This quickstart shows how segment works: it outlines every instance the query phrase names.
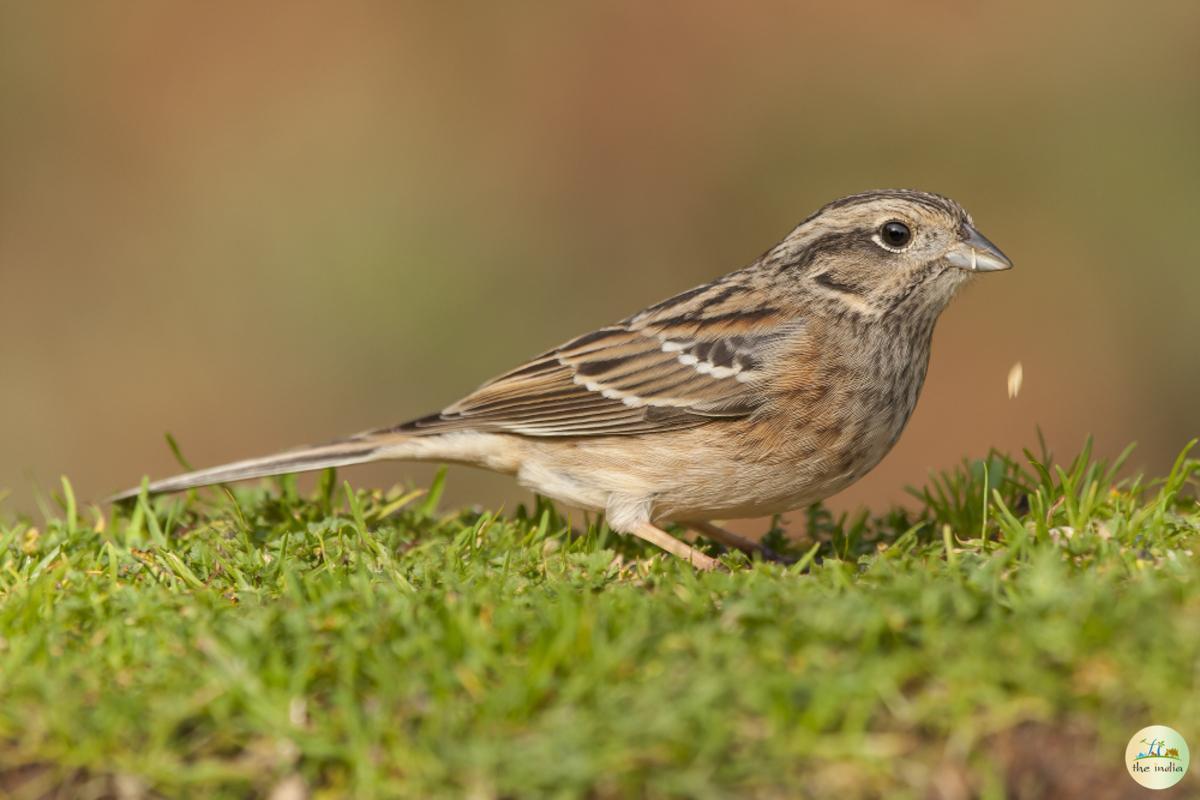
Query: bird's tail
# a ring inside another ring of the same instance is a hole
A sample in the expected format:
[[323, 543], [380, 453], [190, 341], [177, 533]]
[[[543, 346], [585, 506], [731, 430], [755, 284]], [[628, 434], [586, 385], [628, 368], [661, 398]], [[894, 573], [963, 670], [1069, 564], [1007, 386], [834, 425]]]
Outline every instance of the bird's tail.
[[[393, 457], [386, 438], [366, 434], [322, 445], [306, 446], [266, 456], [239, 461], [182, 474], [150, 482], [147, 488], [150, 493], [174, 492], [192, 488], [246, 479], [309, 471], [358, 464]], [[107, 499], [110, 503], [137, 497], [143, 489], [137, 487], [120, 492]]]

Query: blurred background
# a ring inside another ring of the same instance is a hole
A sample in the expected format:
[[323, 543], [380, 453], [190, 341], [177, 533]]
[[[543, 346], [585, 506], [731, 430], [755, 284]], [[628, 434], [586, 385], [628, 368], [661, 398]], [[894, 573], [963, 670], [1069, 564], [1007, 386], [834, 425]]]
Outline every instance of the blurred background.
[[[1017, 264], [1013, 271], [979, 280], [942, 317], [924, 396], [899, 446], [874, 473], [831, 502], [836, 510], [903, 502], [903, 488], [964, 457], [1034, 445], [1039, 424], [1058, 455], [1071, 457], [1089, 432], [1106, 455], [1138, 441], [1132, 465], [1160, 472], [1200, 428], [1200, 3], [1038, 2], [676, 3], [433, 4], [371, 3], [126, 3], [7, 2], [0, 8], [0, 486], [13, 490], [3, 507], [25, 512], [66, 473], [86, 499], [176, 470], [162, 434], [172, 432], [198, 467], [404, 420], [441, 407], [524, 357], [749, 262], [825, 201], [872, 187], [918, 187], [954, 196]], [[511, 504], [524, 496], [510, 479], [455, 468], [447, 503]], [[428, 480], [433, 468], [393, 463], [345, 471], [357, 485]], [[1024, 390], [1010, 401], [1005, 376], [1017, 360], [1024, 364]]]

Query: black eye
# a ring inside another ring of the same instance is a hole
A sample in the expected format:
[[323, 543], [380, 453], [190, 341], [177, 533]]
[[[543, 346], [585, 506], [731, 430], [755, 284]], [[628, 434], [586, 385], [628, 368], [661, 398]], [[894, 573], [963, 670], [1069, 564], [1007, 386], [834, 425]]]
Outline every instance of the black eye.
[[898, 221], [889, 221], [882, 226], [880, 230], [880, 236], [883, 242], [888, 246], [897, 248], [902, 247], [908, 243], [911, 239], [911, 232], [909, 227], [903, 223]]

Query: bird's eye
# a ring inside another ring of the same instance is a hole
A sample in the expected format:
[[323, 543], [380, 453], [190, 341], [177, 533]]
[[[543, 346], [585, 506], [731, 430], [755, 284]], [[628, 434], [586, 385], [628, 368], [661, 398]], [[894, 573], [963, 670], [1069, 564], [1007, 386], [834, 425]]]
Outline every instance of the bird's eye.
[[911, 239], [911, 230], [907, 225], [901, 222], [893, 220], [886, 223], [880, 228], [879, 234], [883, 243], [890, 247], [899, 248], [908, 244]]

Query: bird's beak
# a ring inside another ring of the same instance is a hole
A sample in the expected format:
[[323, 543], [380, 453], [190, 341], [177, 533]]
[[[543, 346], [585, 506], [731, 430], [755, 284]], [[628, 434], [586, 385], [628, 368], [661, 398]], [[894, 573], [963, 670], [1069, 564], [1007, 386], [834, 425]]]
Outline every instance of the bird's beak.
[[955, 267], [972, 272], [986, 272], [1010, 269], [1013, 265], [1000, 249], [972, 227], [967, 227], [967, 236], [950, 248], [944, 257], [945, 261]]

